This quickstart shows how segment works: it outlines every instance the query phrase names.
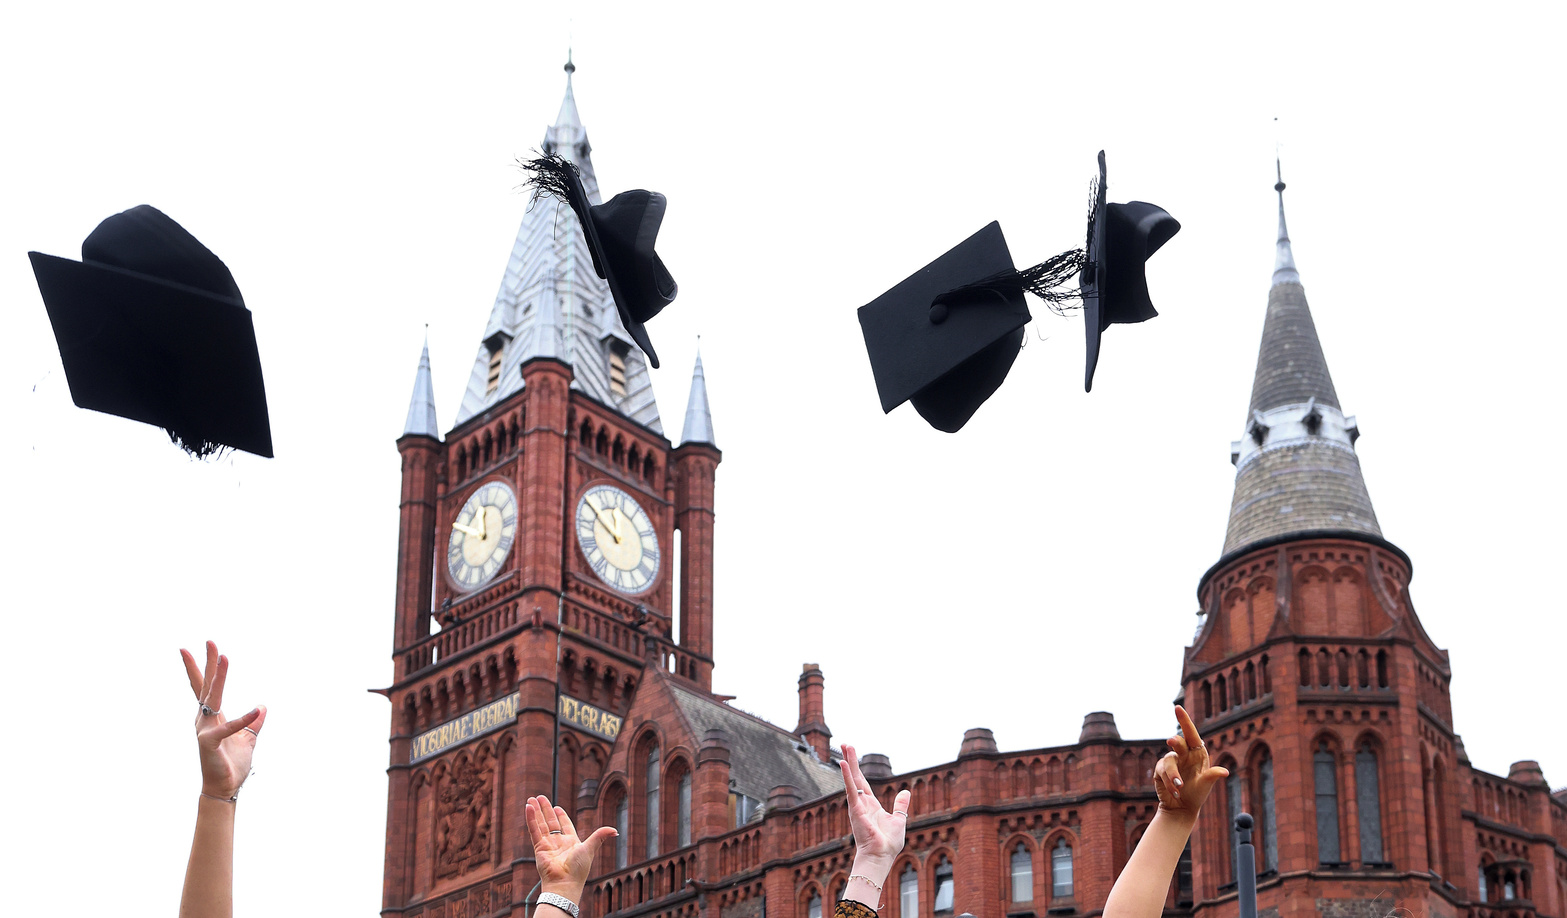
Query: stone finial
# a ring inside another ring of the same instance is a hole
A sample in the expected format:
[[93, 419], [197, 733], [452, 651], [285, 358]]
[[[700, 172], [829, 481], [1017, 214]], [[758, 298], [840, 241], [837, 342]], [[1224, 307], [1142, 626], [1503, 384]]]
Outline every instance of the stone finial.
[[893, 778], [894, 772], [890, 763], [890, 759], [887, 755], [875, 753], [867, 753], [860, 756], [859, 760], [862, 772], [867, 779], [876, 780], [886, 780]]
[[1079, 739], [1079, 743], [1084, 744], [1099, 742], [1116, 742], [1122, 740], [1116, 725], [1113, 712], [1090, 712], [1085, 717]]
[[719, 728], [714, 728], [707, 731], [702, 739], [698, 753], [698, 763], [719, 761], [727, 766], [730, 762], [730, 753], [729, 738], [726, 732]]
[[768, 811], [792, 808], [799, 805], [803, 800], [801, 791], [797, 786], [785, 784], [773, 787], [769, 792], [766, 804]]
[[591, 778], [582, 781], [577, 794], [577, 806], [578, 810], [596, 808], [599, 786], [599, 780]]
[[959, 758], [972, 754], [995, 753], [998, 749], [992, 730], [985, 728], [973, 728], [965, 731], [959, 753]]

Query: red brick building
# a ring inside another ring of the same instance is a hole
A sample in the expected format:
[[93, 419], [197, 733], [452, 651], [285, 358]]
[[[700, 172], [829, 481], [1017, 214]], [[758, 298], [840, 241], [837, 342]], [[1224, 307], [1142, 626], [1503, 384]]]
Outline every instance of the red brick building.
[[[699, 358], [678, 446], [664, 436], [642, 355], [623, 330], [567, 208], [541, 201], [524, 219], [453, 429], [439, 434], [425, 353], [400, 448], [403, 464], [397, 589], [383, 916], [413, 918], [520, 916], [535, 878], [522, 816], [525, 796], [547, 789], [586, 825], [617, 824], [621, 839], [603, 854], [583, 903], [587, 914], [687, 918], [820, 918], [843, 885], [852, 857], [824, 711], [822, 671], [806, 663], [799, 681], [800, 720], [788, 730], [740, 712], [712, 693], [714, 486], [719, 461]], [[1472, 769], [1452, 722], [1447, 655], [1421, 627], [1410, 594], [1411, 561], [1382, 537], [1354, 452], [1357, 424], [1340, 409], [1289, 247], [1280, 186], [1278, 255], [1245, 435], [1231, 450], [1238, 474], [1224, 554], [1197, 582], [1203, 622], [1185, 655], [1181, 696], [1233, 776], [1210, 802], [1169, 892], [1171, 914], [1234, 915], [1234, 852], [1228, 817], [1244, 809], [1255, 816], [1260, 908], [1268, 918], [1384, 918], [1397, 904], [1419, 918], [1567, 917], [1567, 791], [1552, 793], [1534, 762], [1517, 762], [1506, 777]], [[887, 802], [902, 787], [915, 795], [907, 847], [887, 886], [887, 918], [1094, 916], [1156, 808], [1150, 773], [1165, 739], [1122, 740], [1110, 713], [1091, 713], [1073, 744], [1001, 753], [987, 729], [965, 733], [956, 761], [897, 775], [883, 756], [866, 755], [864, 768]], [[574, 160], [596, 199], [589, 144], [571, 93], [569, 63], [567, 95], [544, 147]]]

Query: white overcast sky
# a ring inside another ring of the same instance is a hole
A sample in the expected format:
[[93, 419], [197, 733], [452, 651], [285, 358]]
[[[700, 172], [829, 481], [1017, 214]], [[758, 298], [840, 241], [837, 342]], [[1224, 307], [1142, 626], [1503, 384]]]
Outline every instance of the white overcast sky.
[[[990, 726], [1003, 750], [1075, 742], [1085, 712], [1113, 710], [1125, 737], [1165, 736], [1201, 574], [1220, 554], [1233, 480], [1227, 444], [1241, 436], [1273, 259], [1275, 141], [1281, 139], [1294, 250], [1343, 406], [1360, 419], [1362, 466], [1384, 534], [1414, 559], [1413, 595], [1425, 629], [1452, 655], [1454, 714], [1475, 766], [1505, 775], [1510, 761], [1536, 757], [1555, 786], [1567, 783], [1567, 732], [1562, 729], [1560, 350], [1563, 339], [1560, 12], [1538, 5], [1247, 4], [1202, 12], [1196, 6], [824, 4], [207, 4], [16, 5], [0, 18], [0, 280], [8, 354], [0, 364], [1, 461], [10, 490], [0, 558], [8, 636], [5, 873], [17, 912], [38, 911], [87, 886], [150, 914], [174, 911], [197, 794], [190, 701], [175, 651], [213, 636], [235, 661], [226, 708], [272, 707], [239, 818], [239, 914], [372, 914], [380, 908], [388, 703], [365, 690], [389, 683], [400, 432], [427, 322], [441, 425], [449, 427], [525, 206], [513, 160], [538, 145], [561, 104], [567, 43], [575, 45], [577, 98], [605, 192], [648, 186], [669, 196], [658, 249], [680, 284], [680, 299], [650, 326], [665, 366], [653, 376], [667, 433], [677, 439], [699, 333], [719, 444], [716, 690], [788, 728], [801, 662], [821, 663], [834, 735], [910, 769], [954, 758], [965, 727]], [[228, 262], [256, 319], [278, 458], [190, 462], [156, 429], [73, 408], [26, 251], [78, 257], [81, 241], [104, 216], [144, 202], [165, 210]], [[1148, 268], [1159, 319], [1108, 331], [1094, 393], [1082, 393], [1082, 324], [1041, 310], [1006, 385], [958, 436], [931, 431], [909, 407], [881, 415], [853, 310], [994, 218], [1022, 265], [1078, 244], [1097, 150], [1107, 149], [1111, 200], [1154, 200], [1184, 225]]]

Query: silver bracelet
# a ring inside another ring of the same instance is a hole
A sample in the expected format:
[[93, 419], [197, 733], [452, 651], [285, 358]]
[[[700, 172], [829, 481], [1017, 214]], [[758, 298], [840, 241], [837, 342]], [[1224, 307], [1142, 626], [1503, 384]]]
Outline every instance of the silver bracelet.
[[560, 895], [546, 892], [541, 894], [538, 899], [539, 904], [549, 904], [569, 913], [574, 918], [579, 918], [579, 905]]

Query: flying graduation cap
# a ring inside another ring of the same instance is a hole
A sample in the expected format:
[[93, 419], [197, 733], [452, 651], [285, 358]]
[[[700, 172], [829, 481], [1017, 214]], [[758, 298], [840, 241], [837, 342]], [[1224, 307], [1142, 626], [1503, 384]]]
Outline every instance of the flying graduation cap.
[[[1059, 313], [1073, 300], [1082, 299], [1087, 329], [1085, 389], [1090, 391], [1102, 333], [1111, 324], [1145, 321], [1157, 314], [1149, 299], [1144, 272], [1144, 261], [1179, 230], [1179, 222], [1155, 205], [1139, 202], [1106, 205], [1105, 158], [1101, 150], [1088, 223], [1086, 247], [1064, 252], [1032, 267], [1016, 270], [998, 222], [993, 222], [858, 311], [882, 407], [886, 413], [908, 400], [935, 429], [957, 432], [1004, 381], [1023, 343], [1023, 326], [1032, 319], [1023, 294], [1032, 292]], [[1075, 277], [1077, 290], [1068, 286]]]
[[83, 241], [81, 262], [35, 252], [28, 252], [57, 341], [75, 405], [163, 427], [177, 445], [200, 458], [228, 446], [270, 458], [273, 452], [263, 379], [251, 315], [232, 276], [222, 261], [175, 221], [150, 205], [141, 205], [106, 219]]
[[519, 163], [532, 176], [527, 183], [535, 186], [534, 198], [546, 193], [569, 204], [582, 226], [596, 273], [607, 282], [621, 321], [655, 369], [660, 364], [644, 325], [675, 299], [679, 288], [655, 250], [656, 239], [667, 205], [667, 198], [660, 193], [639, 189], [622, 192], [603, 204], [592, 204], [575, 165], [556, 153]]

